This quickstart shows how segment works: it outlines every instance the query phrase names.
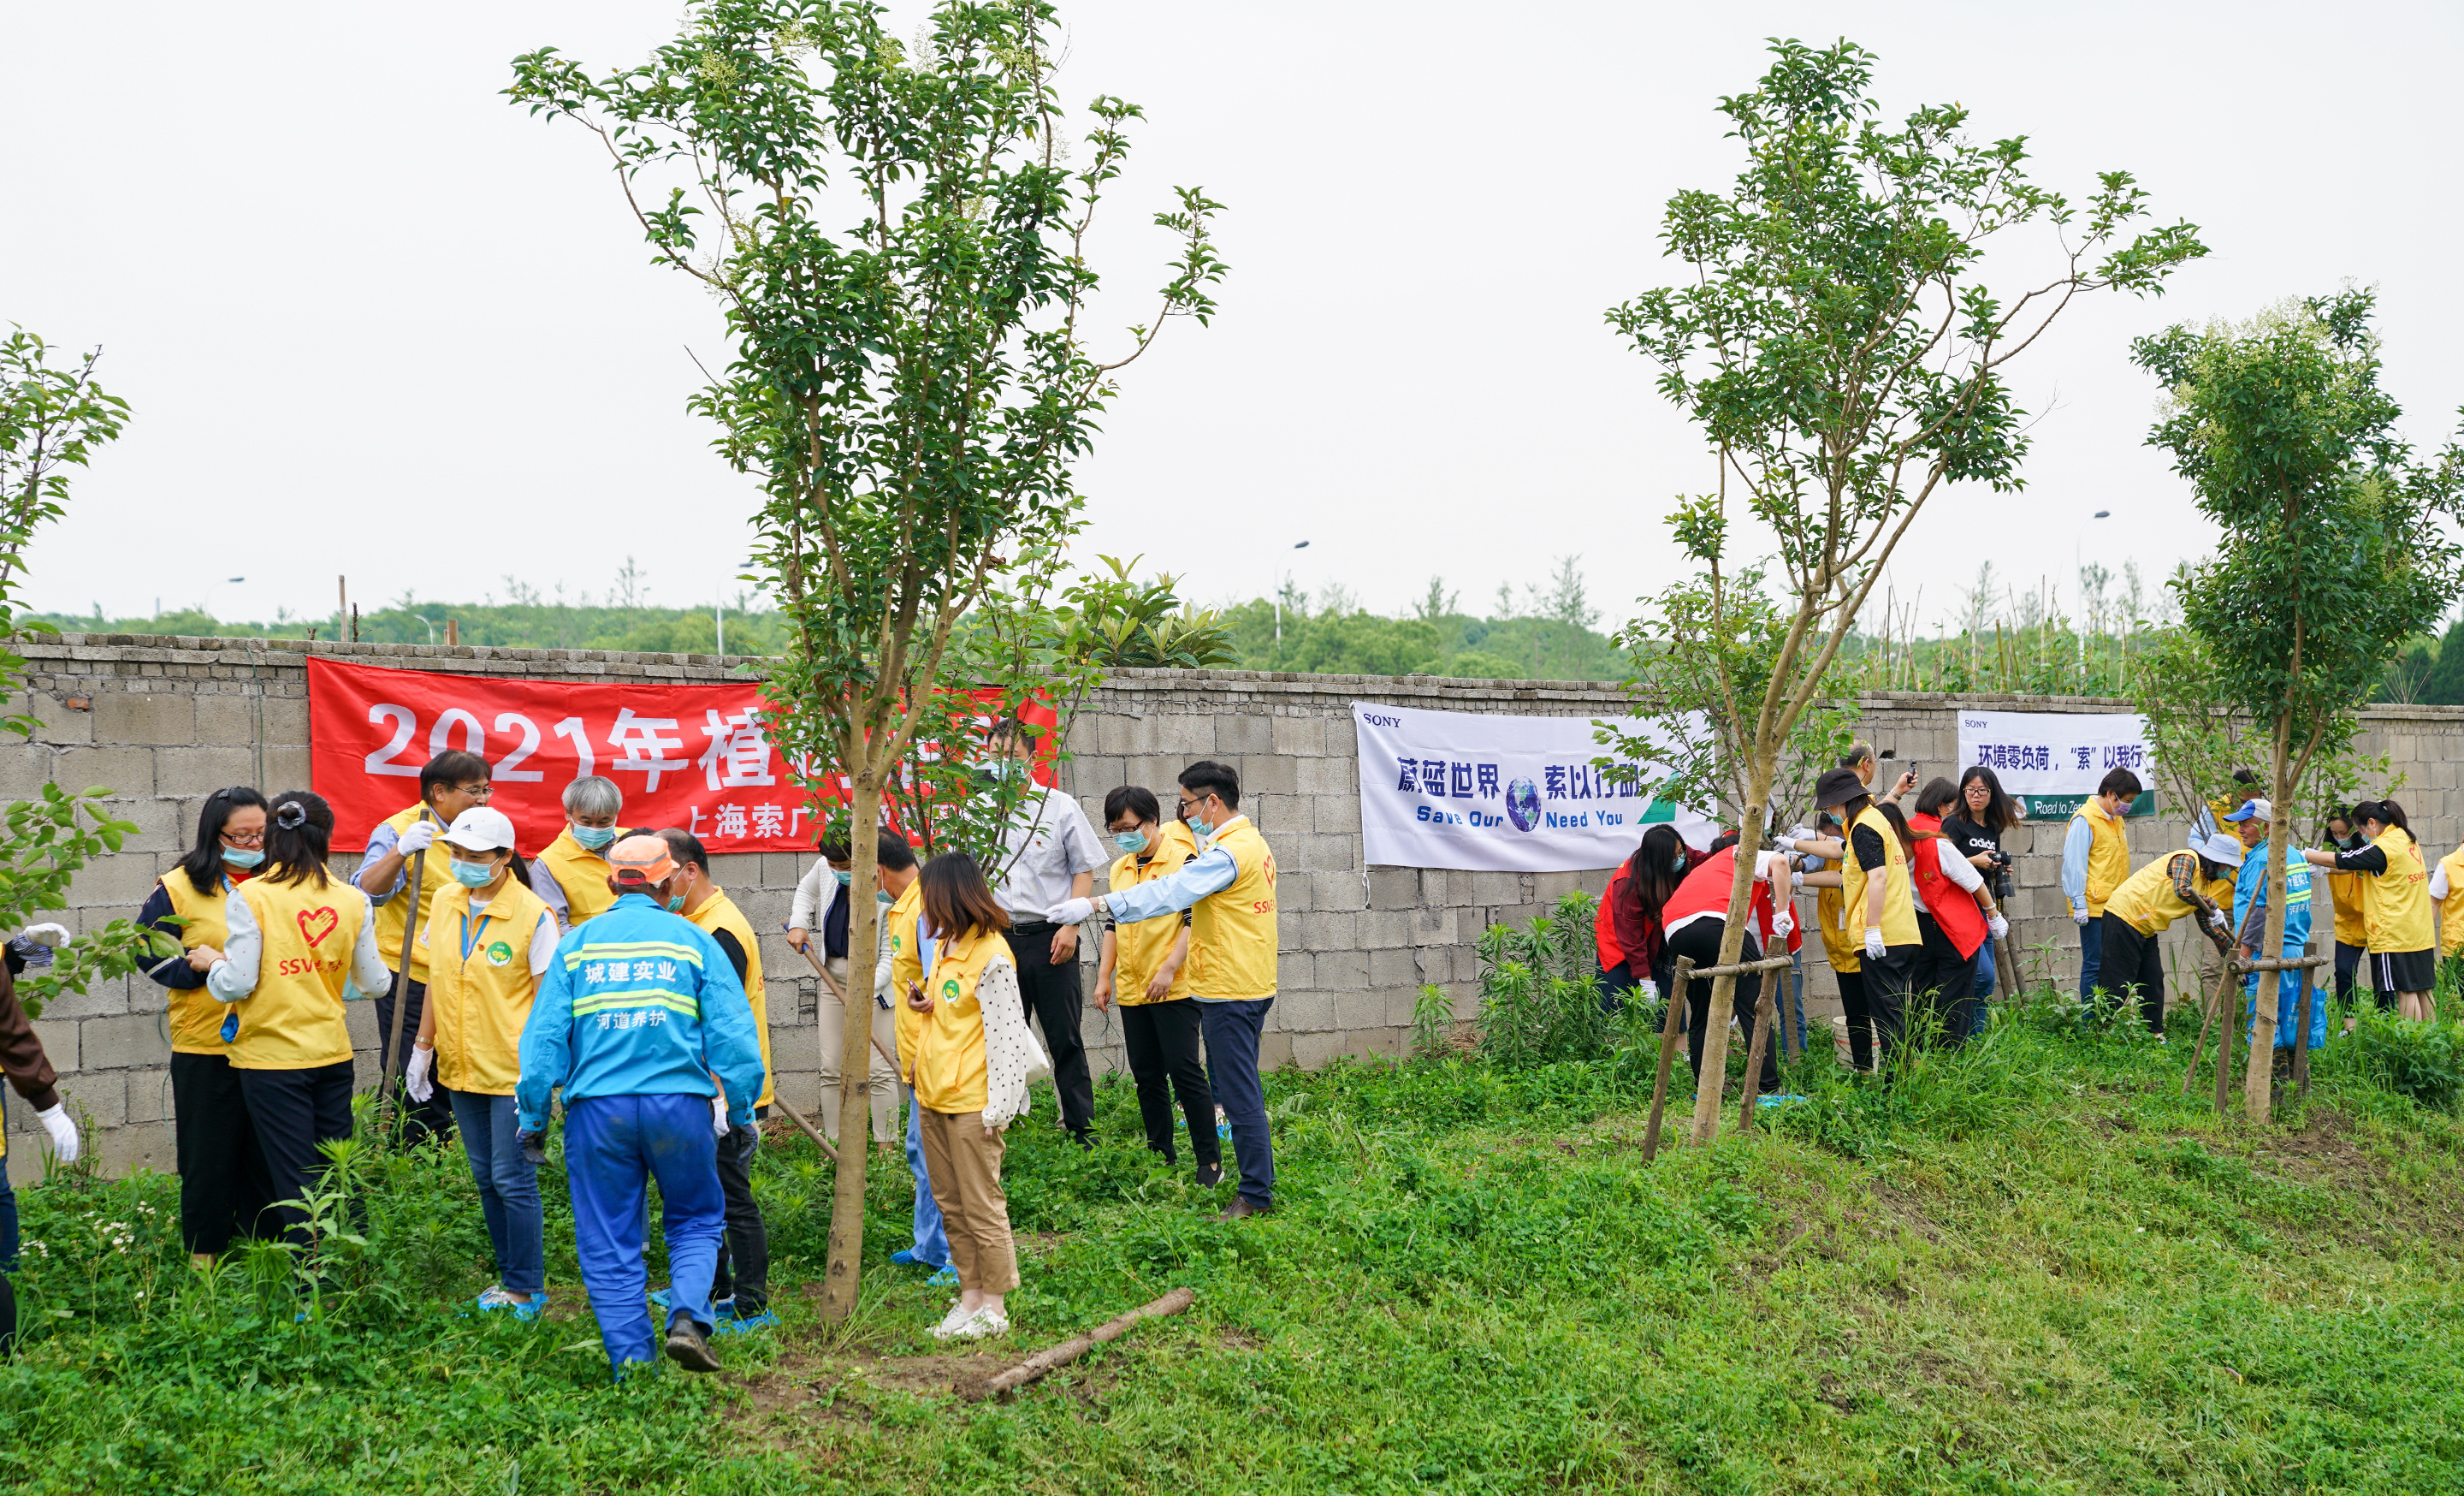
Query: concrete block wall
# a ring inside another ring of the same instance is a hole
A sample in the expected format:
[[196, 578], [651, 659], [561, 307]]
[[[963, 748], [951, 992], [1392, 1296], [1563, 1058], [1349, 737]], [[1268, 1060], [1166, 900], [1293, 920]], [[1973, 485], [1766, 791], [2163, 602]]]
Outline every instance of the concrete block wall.
[[[1528, 919], [1577, 886], [1597, 895], [1608, 869], [1531, 875], [1364, 866], [1352, 705], [1353, 700], [1467, 711], [1592, 718], [1623, 710], [1622, 697], [1600, 683], [1122, 670], [1090, 696], [1070, 729], [1063, 783], [1098, 820], [1105, 793], [1125, 782], [1168, 793], [1186, 763], [1207, 756], [1232, 763], [1244, 776], [1244, 807], [1279, 852], [1282, 946], [1280, 989], [1263, 1058], [1311, 1066], [1339, 1055], [1395, 1055], [1422, 983], [1443, 987], [1460, 1020], [1478, 1017], [1478, 936], [1491, 923]], [[204, 795], [232, 782], [285, 789], [308, 779], [306, 651], [380, 666], [585, 681], [711, 681], [735, 678], [753, 662], [714, 657], [570, 651], [72, 635], [18, 647], [32, 659], [28, 693], [11, 704], [40, 723], [30, 741], [0, 744], [0, 791], [21, 799], [46, 784], [111, 786], [115, 809], [141, 828], [124, 850], [77, 877], [65, 922], [83, 929], [130, 915], [187, 846]], [[36, 1023], [74, 1108], [92, 1117], [106, 1168], [171, 1167], [170, 1106], [161, 990], [141, 976], [59, 1000]], [[2464, 708], [2405, 707], [2367, 713], [2366, 750], [2391, 754], [2409, 785], [2401, 794], [2426, 845], [2442, 856], [2464, 835]], [[2076, 939], [2056, 884], [2061, 826], [2035, 826], [2008, 837], [2021, 888], [2013, 909], [2029, 972], [2076, 973]], [[773, 1054], [781, 1093], [801, 1108], [819, 1105], [815, 982], [783, 942], [764, 941]], [[1863, 733], [1931, 772], [1955, 768], [1954, 706], [1941, 696], [1878, 695], [1859, 701]], [[777, 929], [806, 862], [801, 855], [719, 855], [715, 871], [759, 930]], [[1088, 1010], [1084, 1028], [1099, 1072], [1122, 1066], [1117, 1018]], [[2127, 710], [2118, 702], [1978, 696], [1966, 703], [2032, 710]], [[370, 1003], [351, 1013], [363, 1083], [373, 1079], [379, 1042]], [[2179, 818], [2132, 824], [2134, 858], [2152, 857], [2180, 833]], [[1837, 1008], [1818, 954], [1808, 961], [1815, 1013]], [[12, 1148], [29, 1140], [31, 1110], [16, 1103], [7, 1108]], [[1084, 986], [1091, 991], [1093, 944], [1083, 942]], [[355, 848], [336, 859], [340, 873], [356, 867]]]

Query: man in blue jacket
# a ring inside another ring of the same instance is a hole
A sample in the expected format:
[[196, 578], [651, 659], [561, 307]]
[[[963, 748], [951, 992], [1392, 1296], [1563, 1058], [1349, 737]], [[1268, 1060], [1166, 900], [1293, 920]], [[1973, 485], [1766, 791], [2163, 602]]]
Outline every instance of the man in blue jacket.
[[643, 1238], [649, 1175], [660, 1185], [671, 1304], [665, 1331], [665, 1352], [687, 1370], [711, 1372], [719, 1366], [706, 1340], [715, 1323], [710, 1292], [725, 1217], [715, 1146], [731, 1127], [748, 1128], [765, 1077], [750, 1003], [729, 959], [712, 937], [671, 910], [677, 869], [664, 838], [636, 835], [607, 851], [615, 905], [561, 939], [520, 1038], [517, 1122], [526, 1149], [535, 1149], [545, 1130], [553, 1093], [561, 1086], [566, 1116], [566, 1165], [582, 1275], [612, 1367], [621, 1379], [628, 1363], [654, 1363], [659, 1349], [648, 1306]]
[[[2272, 804], [2265, 798], [2252, 798], [2223, 818], [2234, 827], [2247, 851], [2235, 885], [2233, 917], [2241, 955], [2245, 960], [2259, 953], [2266, 938], [2268, 868], [2271, 841]], [[2279, 955], [2289, 958], [2303, 954], [2311, 931], [2312, 871], [2300, 847], [2288, 847], [2286, 854], [2286, 919]], [[2288, 1071], [2299, 1024], [2299, 972], [2288, 971], [2277, 974], [2278, 1007], [2276, 1034], [2277, 1062]], [[2315, 1050], [2324, 1044], [2327, 1020], [2325, 994], [2314, 990], [2308, 1048]], [[2253, 972], [2243, 980], [2253, 1031], [2261, 974]]]

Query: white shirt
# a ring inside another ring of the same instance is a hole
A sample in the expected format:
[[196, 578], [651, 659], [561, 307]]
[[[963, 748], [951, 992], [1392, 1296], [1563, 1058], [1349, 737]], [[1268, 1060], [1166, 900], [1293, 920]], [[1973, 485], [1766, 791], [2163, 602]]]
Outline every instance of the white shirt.
[[1022, 796], [1021, 815], [1008, 833], [1001, 864], [986, 871], [995, 882], [995, 897], [1016, 921], [1040, 923], [1047, 920], [1051, 910], [1072, 897], [1072, 881], [1077, 874], [1090, 875], [1110, 862], [1089, 820], [1075, 799], [1055, 790], [1034, 787], [1032, 799]]
[[[264, 938], [242, 893], [235, 888], [227, 898], [225, 911], [227, 937], [223, 949], [225, 959], [209, 970], [206, 986], [214, 997], [223, 1002], [236, 1002], [252, 995], [257, 984]], [[343, 996], [347, 1001], [354, 987], [361, 995], [377, 995], [389, 991], [392, 975], [376, 945], [373, 908], [363, 921], [352, 955], [350, 977]]]
[[833, 869], [826, 859], [818, 858], [813, 865], [799, 882], [792, 897], [789, 927], [812, 931], [820, 928], [829, 911], [844, 893]]

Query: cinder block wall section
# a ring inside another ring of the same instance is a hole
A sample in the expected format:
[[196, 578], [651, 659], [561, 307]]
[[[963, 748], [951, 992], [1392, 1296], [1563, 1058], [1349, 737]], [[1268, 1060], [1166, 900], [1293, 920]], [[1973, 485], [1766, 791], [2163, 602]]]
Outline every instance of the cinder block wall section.
[[[1339, 1054], [1394, 1055], [1422, 982], [1445, 987], [1462, 1020], [1477, 1017], [1477, 936], [1490, 923], [1540, 913], [1572, 888], [1599, 892], [1608, 870], [1526, 875], [1364, 866], [1352, 701], [1472, 711], [1591, 718], [1621, 711], [1622, 698], [1601, 684], [1123, 670], [1089, 697], [1071, 729], [1064, 783], [1096, 819], [1105, 792], [1126, 781], [1167, 792], [1188, 761], [1213, 756], [1242, 770], [1248, 810], [1278, 850], [1283, 912], [1280, 991], [1264, 1057], [1311, 1066]], [[124, 851], [79, 875], [68, 922], [81, 929], [131, 914], [186, 847], [205, 794], [234, 782], [287, 789], [307, 780], [309, 732], [303, 647], [244, 640], [73, 635], [21, 647], [33, 662], [24, 708], [43, 725], [30, 742], [0, 744], [0, 784], [16, 799], [47, 783], [110, 786], [119, 812], [141, 828]], [[106, 1168], [171, 1167], [170, 1105], [161, 989], [137, 977], [57, 1002], [36, 1023], [74, 1108], [92, 1117]], [[317, 642], [314, 653], [377, 666], [583, 681], [719, 681], [756, 663], [717, 657]], [[2443, 854], [2464, 834], [2464, 709], [2426, 707], [2372, 711], [2365, 744], [2408, 775], [2404, 798], [2426, 843]], [[2055, 883], [2061, 828], [2036, 826], [2010, 837], [2022, 887], [2015, 910], [2031, 971], [2075, 973], [2077, 943]], [[780, 1090], [800, 1108], [819, 1103], [814, 982], [783, 942], [763, 943]], [[1860, 703], [1866, 734], [1932, 770], [1955, 768], [1954, 707], [1940, 696], [1875, 696]], [[717, 857], [715, 871], [759, 930], [780, 927], [805, 859], [775, 854]], [[1117, 1020], [1089, 1009], [1085, 1027], [1099, 1071], [1121, 1067]], [[2010, 710], [2117, 710], [2123, 703], [2007, 697], [1962, 700]], [[360, 1002], [351, 1014], [363, 1084], [376, 1068], [373, 1006]], [[2151, 857], [2179, 833], [2178, 819], [2133, 825], [2134, 855]], [[1837, 1007], [1819, 958], [1808, 962], [1815, 1012]], [[9, 1106], [12, 1149], [29, 1139], [31, 1112]], [[356, 867], [356, 848], [339, 850], [338, 872]], [[1083, 977], [1091, 991], [1093, 951], [1088, 942]]]

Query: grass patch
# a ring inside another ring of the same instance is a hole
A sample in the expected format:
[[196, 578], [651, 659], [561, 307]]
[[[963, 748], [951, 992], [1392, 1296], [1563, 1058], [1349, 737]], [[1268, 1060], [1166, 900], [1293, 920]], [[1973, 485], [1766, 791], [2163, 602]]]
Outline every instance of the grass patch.
[[[486, 1242], [459, 1151], [374, 1158], [369, 1258], [319, 1320], [292, 1324], [275, 1264], [252, 1258], [201, 1281], [178, 1251], [174, 1181], [151, 1176], [23, 1190], [33, 1248], [18, 1281], [31, 1340], [0, 1377], [0, 1487], [30, 1492], [1540, 1491], [2464, 1491], [2464, 1128], [2390, 1083], [2418, 1078], [2382, 1045], [2326, 1052], [2313, 1103], [2255, 1132], [2177, 1096], [2187, 1053], [2077, 1021], [2050, 996], [1957, 1056], [1930, 1057], [1892, 1091], [1843, 1083], [1825, 1053], [1789, 1076], [1807, 1098], [1756, 1136], [1639, 1159], [1650, 1071], [1628, 1047], [1595, 1060], [1504, 1070], [1474, 1057], [1274, 1075], [1281, 1212], [1233, 1226], [1210, 1218], [1224, 1196], [1147, 1160], [1128, 1086], [1098, 1090], [1099, 1150], [1081, 1154], [1054, 1133], [1048, 1094], [1014, 1142], [1008, 1184], [1025, 1260], [1011, 1340], [998, 1351], [954, 1356], [925, 1333], [947, 1301], [885, 1260], [904, 1239], [910, 1191], [902, 1167], [872, 1171], [866, 1302], [852, 1325], [825, 1329], [815, 1316], [830, 1170], [802, 1140], [773, 1139], [756, 1174], [772, 1227], [781, 1333], [723, 1343], [728, 1372], [611, 1385], [574, 1274], [561, 1173], [549, 1178], [552, 1315], [538, 1327], [460, 1317], [485, 1281]], [[1183, 1283], [1199, 1302], [1003, 1403], [963, 1403], [950, 1388]]]

